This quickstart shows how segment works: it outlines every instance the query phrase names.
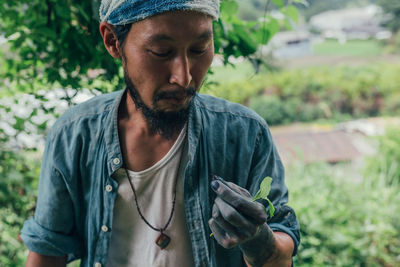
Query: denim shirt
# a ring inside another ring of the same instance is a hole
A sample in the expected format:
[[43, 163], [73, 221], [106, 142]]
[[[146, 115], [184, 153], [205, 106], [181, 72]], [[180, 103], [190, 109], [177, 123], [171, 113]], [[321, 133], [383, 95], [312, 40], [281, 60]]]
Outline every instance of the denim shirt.
[[[26, 221], [21, 232], [21, 237], [28, 248], [36, 253], [52, 256], [68, 256], [68, 262], [81, 257], [81, 266], [106, 266], [108, 247], [111, 239], [114, 202], [117, 195], [118, 184], [113, 178], [117, 170], [123, 166], [123, 159], [119, 142], [117, 118], [118, 110], [124, 91], [120, 91], [99, 96], [72, 108], [60, 117], [48, 133], [41, 171], [35, 216]], [[211, 231], [208, 225], [215, 196], [210, 187], [211, 175], [215, 174], [248, 190], [253, 195], [257, 192], [263, 177], [270, 176], [273, 180], [269, 198], [276, 208], [275, 216], [267, 222], [272, 230], [284, 232], [293, 238], [295, 245], [295, 254], [300, 241], [299, 225], [293, 210], [286, 204], [288, 200], [288, 190], [284, 182], [284, 169], [273, 142], [266, 122], [254, 112], [243, 106], [210, 96], [198, 94], [194, 98], [190, 110], [187, 141], [188, 149], [188, 162], [186, 166], [184, 180], [184, 196], [186, 220], [192, 246], [195, 266], [245, 266], [240, 248], [224, 249], [210, 236]]]

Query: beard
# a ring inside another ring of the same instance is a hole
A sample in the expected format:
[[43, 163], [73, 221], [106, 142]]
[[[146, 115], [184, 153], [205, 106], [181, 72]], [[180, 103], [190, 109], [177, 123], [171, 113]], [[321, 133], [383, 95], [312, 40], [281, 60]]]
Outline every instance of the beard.
[[[187, 105], [187, 106], [176, 111], [161, 111], [148, 107], [143, 101], [138, 90], [134, 85], [127, 72], [124, 69], [124, 77], [127, 89], [136, 107], [136, 109], [141, 111], [150, 129], [151, 133], [156, 133], [161, 135], [165, 139], [169, 140], [173, 139], [176, 133], [180, 132], [188, 120], [190, 108], [191, 107], [193, 98], [196, 94], [195, 88], [191, 87], [185, 89], [185, 97], [192, 97]], [[173, 92], [158, 92], [153, 99], [153, 107], [157, 106], [157, 101], [164, 99], [169, 99], [174, 98], [181, 93]]]

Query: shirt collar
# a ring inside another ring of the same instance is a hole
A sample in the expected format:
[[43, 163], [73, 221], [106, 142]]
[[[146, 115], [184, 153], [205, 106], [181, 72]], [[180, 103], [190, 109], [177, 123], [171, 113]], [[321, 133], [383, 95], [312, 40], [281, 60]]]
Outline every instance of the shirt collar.
[[118, 91], [118, 94], [114, 101], [113, 101], [111, 109], [107, 116], [104, 134], [104, 138], [106, 146], [107, 158], [107, 164], [108, 172], [110, 176], [123, 165], [123, 159], [120, 146], [118, 130], [118, 111], [122, 100], [125, 99], [126, 90]]
[[[114, 101], [113, 101], [111, 109], [106, 119], [107, 125], [111, 125], [109, 127], [105, 127], [104, 137], [106, 146], [107, 156], [107, 162], [108, 174], [111, 176], [119, 169], [123, 166], [123, 159], [119, 140], [118, 127], [118, 111], [121, 103], [125, 98], [127, 91], [127, 89], [120, 91]], [[196, 93], [192, 101], [193, 101], [189, 111], [188, 128], [187, 143], [188, 141], [188, 156], [189, 161], [192, 161], [195, 154], [199, 139], [198, 138], [202, 130], [201, 125], [201, 116], [200, 111], [198, 105], [198, 97]]]

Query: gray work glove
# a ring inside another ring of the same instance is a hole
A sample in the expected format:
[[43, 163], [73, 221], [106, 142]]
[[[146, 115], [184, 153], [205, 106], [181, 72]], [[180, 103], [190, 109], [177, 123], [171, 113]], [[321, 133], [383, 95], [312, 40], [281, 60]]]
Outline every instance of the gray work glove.
[[274, 252], [275, 246], [275, 241], [272, 231], [266, 223], [268, 216], [264, 207], [261, 203], [253, 202], [250, 193], [245, 189], [233, 183], [224, 181], [221, 177], [214, 176], [211, 183], [211, 187], [217, 196], [214, 202], [212, 213], [212, 217], [208, 222], [210, 227], [217, 242], [223, 247], [228, 249], [237, 246], [241, 249], [248, 263], [252, 266], [260, 266], [268, 260]]

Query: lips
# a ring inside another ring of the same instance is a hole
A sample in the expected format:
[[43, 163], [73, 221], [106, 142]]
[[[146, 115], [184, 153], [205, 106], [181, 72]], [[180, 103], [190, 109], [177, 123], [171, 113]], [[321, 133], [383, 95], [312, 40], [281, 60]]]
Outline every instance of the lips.
[[189, 88], [184, 90], [164, 91], [160, 92], [155, 96], [154, 101], [155, 102], [163, 100], [171, 100], [175, 102], [181, 102], [185, 100], [187, 98], [189, 98], [195, 94], [195, 90], [193, 88]]
[[178, 99], [183, 99], [186, 95], [186, 93], [182, 91], [173, 91], [171, 92], [161, 92], [156, 95], [154, 100], [157, 101], [161, 100]]

